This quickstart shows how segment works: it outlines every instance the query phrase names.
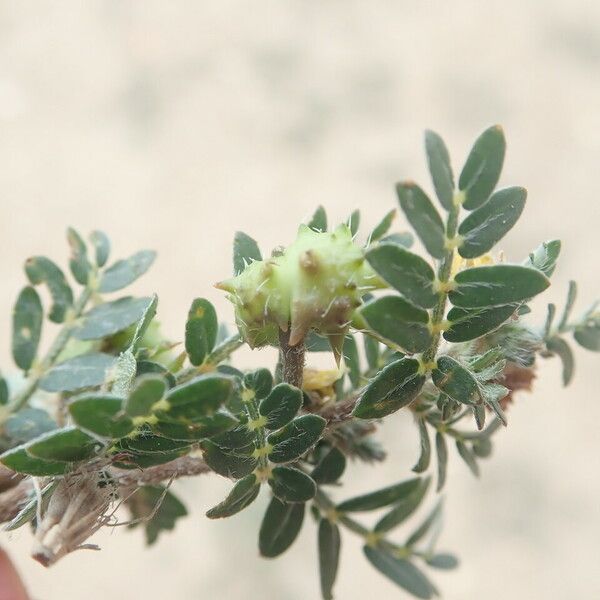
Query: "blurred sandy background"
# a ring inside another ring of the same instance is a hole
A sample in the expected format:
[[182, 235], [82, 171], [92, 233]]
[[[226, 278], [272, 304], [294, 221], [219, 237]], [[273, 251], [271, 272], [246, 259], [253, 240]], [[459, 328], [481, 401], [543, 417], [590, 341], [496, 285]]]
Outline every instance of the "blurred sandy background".
[[[220, 2], [0, 2], [0, 247], [4, 291], [0, 299], [0, 328], [5, 341], [10, 329], [10, 307], [24, 279], [20, 264], [29, 255], [43, 253], [65, 261], [64, 227], [71, 224], [86, 233], [97, 226], [109, 232], [120, 257], [144, 246], [159, 250], [157, 265], [136, 287], [137, 292], [161, 292], [159, 314], [169, 335], [180, 339], [190, 298], [203, 294], [216, 303], [223, 317], [231, 320], [231, 309], [211, 283], [230, 274], [232, 236], [239, 227], [254, 236], [266, 250], [292, 239], [297, 224], [323, 202], [334, 220], [343, 220], [355, 207], [362, 207], [365, 232], [394, 204], [393, 182], [407, 175], [428, 185], [421, 133], [428, 126], [444, 134], [458, 171], [473, 138], [490, 123], [503, 123], [510, 144], [502, 183], [527, 185], [531, 196], [523, 220], [504, 242], [510, 259], [519, 260], [543, 239], [562, 237], [564, 253], [546, 301], [562, 302], [569, 276], [581, 282], [581, 311], [598, 295], [600, 124], [600, 2], [577, 0], [477, 2], [290, 0]], [[593, 378], [599, 357], [579, 351], [577, 380], [568, 391], [561, 389], [558, 369], [542, 368], [534, 395], [521, 396], [479, 483], [461, 463], [452, 462], [441, 548], [457, 551], [463, 563], [459, 571], [434, 577], [448, 600], [556, 600], [600, 597], [599, 545], [600, 519], [599, 437], [600, 404]], [[120, 529], [97, 536], [102, 553], [76, 553], [48, 572], [27, 557], [31, 537], [26, 530], [3, 536], [36, 600], [135, 598], [299, 600], [318, 597], [314, 528], [309, 521], [294, 549], [273, 563], [258, 558], [256, 537], [266, 495], [236, 519], [210, 523], [202, 513], [225, 495], [229, 482], [215, 477], [176, 483], [191, 515], [152, 549], [145, 551], [141, 533]], [[348, 494], [372, 489], [376, 483], [405, 478], [417, 452], [414, 428], [404, 414], [391, 419], [382, 435], [390, 446], [390, 460], [376, 470], [351, 467]], [[343, 599], [406, 597], [364, 562], [358, 541], [347, 535], [336, 597]], [[258, 365], [267, 355], [245, 355], [243, 365]], [[3, 367], [10, 364], [5, 343], [0, 356]]]

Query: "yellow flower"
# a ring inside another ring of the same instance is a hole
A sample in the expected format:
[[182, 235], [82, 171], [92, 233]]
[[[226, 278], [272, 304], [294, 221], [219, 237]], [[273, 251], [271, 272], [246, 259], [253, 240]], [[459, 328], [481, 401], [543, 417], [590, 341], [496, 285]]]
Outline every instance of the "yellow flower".
[[303, 381], [302, 388], [306, 391], [316, 392], [322, 397], [330, 397], [334, 395], [334, 384], [343, 374], [343, 369], [320, 370], [309, 368], [305, 368], [303, 372]]
[[451, 275], [453, 277], [459, 272], [465, 269], [473, 267], [492, 265], [496, 262], [491, 254], [487, 253], [479, 257], [472, 259], [464, 259], [457, 253], [455, 253], [452, 264]]

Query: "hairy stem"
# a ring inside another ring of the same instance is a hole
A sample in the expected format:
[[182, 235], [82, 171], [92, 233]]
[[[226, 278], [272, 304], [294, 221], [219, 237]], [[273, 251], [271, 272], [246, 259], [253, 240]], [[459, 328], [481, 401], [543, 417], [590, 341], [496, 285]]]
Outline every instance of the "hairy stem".
[[438, 302], [432, 311], [431, 322], [433, 337], [431, 345], [423, 354], [423, 361], [426, 365], [434, 360], [438, 350], [441, 337], [442, 325], [444, 319], [448, 294], [447, 285], [450, 280], [455, 251], [454, 240], [456, 234], [461, 203], [461, 196], [456, 194], [455, 201], [448, 215], [446, 230], [447, 248], [445, 254], [440, 263], [437, 276], [440, 289]]
[[301, 389], [303, 380], [303, 372], [305, 360], [305, 346], [303, 341], [293, 346], [289, 345], [290, 333], [290, 327], [287, 331], [279, 330], [280, 354], [282, 380], [287, 383]]

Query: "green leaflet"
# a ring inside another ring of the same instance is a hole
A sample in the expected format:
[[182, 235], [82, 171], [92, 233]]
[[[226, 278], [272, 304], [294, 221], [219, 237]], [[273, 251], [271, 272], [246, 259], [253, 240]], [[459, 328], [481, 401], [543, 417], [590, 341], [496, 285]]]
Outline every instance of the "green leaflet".
[[454, 279], [456, 286], [449, 294], [449, 298], [453, 305], [464, 308], [480, 308], [504, 305], [529, 299], [545, 290], [551, 284], [542, 272], [532, 268], [517, 265], [499, 264], [498, 265], [477, 267], [466, 269], [457, 273]]
[[167, 389], [167, 382], [161, 375], [147, 374], [137, 378], [134, 383], [133, 388], [124, 403], [124, 410], [130, 417], [145, 416], [150, 415], [152, 411], [152, 407], [157, 403], [165, 396]]
[[336, 579], [339, 563], [341, 541], [339, 527], [335, 524], [326, 519], [322, 518], [319, 522], [318, 535], [318, 544], [319, 562], [320, 580], [322, 596], [324, 600], [333, 600], [333, 587]]
[[369, 368], [372, 369], [376, 369], [379, 365], [380, 346], [378, 341], [367, 335], [363, 335], [363, 342], [365, 354]]
[[436, 445], [437, 465], [437, 484], [436, 491], [438, 492], [442, 490], [445, 484], [447, 472], [448, 452], [445, 437], [438, 431], [435, 438]]
[[240, 479], [252, 473], [258, 464], [258, 460], [251, 455], [242, 453], [236, 450], [228, 450], [221, 447], [213, 440], [202, 440], [201, 445], [204, 460], [213, 471], [225, 477], [233, 479]]
[[420, 505], [427, 491], [431, 479], [428, 477], [419, 481], [419, 485], [405, 496], [399, 499], [392, 509], [378, 521], [375, 527], [375, 531], [379, 533], [391, 531], [405, 521]]
[[63, 272], [54, 262], [47, 258], [42, 256], [37, 256], [28, 259], [25, 264], [25, 271], [29, 280], [32, 285], [37, 285], [45, 283], [50, 293], [52, 300], [52, 305], [49, 312], [49, 319], [56, 323], [60, 323], [64, 322], [68, 309], [72, 306], [73, 300], [73, 294], [71, 289], [67, 282]]
[[234, 275], [238, 275], [245, 269], [247, 265], [254, 261], [258, 261], [262, 260], [261, 253], [255, 240], [243, 232], [236, 232], [234, 239], [233, 250], [233, 257]]
[[475, 477], [479, 477], [480, 472], [479, 469], [474, 452], [463, 442], [460, 440], [456, 440], [456, 447], [459, 455], [463, 460], [470, 470]]
[[301, 530], [304, 518], [305, 508], [305, 503], [294, 503], [286, 504], [273, 497], [263, 518], [259, 534], [259, 549], [262, 556], [270, 558], [276, 557], [286, 551], [293, 543]]
[[379, 240], [385, 236], [389, 230], [394, 219], [396, 215], [396, 210], [394, 209], [387, 213], [375, 228], [374, 228], [369, 237], [369, 242], [373, 243]]
[[317, 415], [304, 415], [294, 419], [283, 428], [276, 432], [269, 435], [267, 439], [268, 443], [272, 448], [269, 454], [269, 460], [274, 463], [283, 463], [290, 462], [299, 458], [313, 446], [318, 441], [322, 434], [326, 424], [326, 420]]
[[143, 430], [124, 439], [120, 440], [119, 444], [123, 449], [133, 451], [131, 452], [142, 454], [161, 454], [177, 452], [191, 448], [187, 442], [171, 440], [163, 437], [154, 435], [151, 431], [144, 429]]
[[337, 447], [323, 445], [318, 447], [315, 453], [317, 457], [317, 463], [311, 474], [314, 481], [321, 485], [335, 483], [342, 475], [346, 467], [346, 457]]
[[575, 339], [579, 345], [591, 351], [598, 352], [600, 351], [600, 313], [596, 312], [586, 316], [583, 322], [577, 325], [573, 333]]
[[86, 246], [78, 232], [72, 228], [67, 228], [67, 238], [71, 251], [71, 256], [69, 262], [70, 269], [75, 279], [79, 284], [84, 285], [88, 284], [88, 278], [92, 267], [87, 257], [87, 251]]
[[69, 412], [76, 425], [99, 436], [114, 439], [122, 438], [132, 432], [134, 428], [131, 418], [124, 414], [122, 398], [105, 394], [97, 394], [91, 393], [73, 399], [68, 406]]
[[275, 496], [283, 502], [287, 502], [291, 503], [298, 502], [306, 502], [314, 497], [316, 492], [316, 486], [313, 479], [298, 469], [286, 466], [279, 466], [273, 468], [268, 482]]
[[502, 306], [488, 308], [470, 309], [466, 309], [454, 307], [450, 310], [447, 316], [449, 327], [443, 334], [444, 339], [450, 342], [463, 342], [475, 339], [484, 335], [496, 329], [512, 316], [519, 306], [518, 304], [510, 304]]
[[459, 177], [458, 186], [460, 190], [464, 192], [465, 196], [463, 207], [468, 210], [476, 209], [487, 200], [498, 182], [503, 165], [506, 145], [502, 128], [496, 125], [487, 129], [478, 137], [473, 146]]
[[33, 457], [49, 461], [55, 461], [74, 462], [87, 460], [98, 454], [102, 449], [102, 445], [98, 440], [77, 428], [71, 426], [55, 430], [43, 435], [26, 445], [26, 453]]
[[260, 484], [254, 474], [249, 474], [235, 484], [227, 498], [207, 512], [206, 516], [211, 519], [224, 518], [232, 516], [244, 509], [256, 499], [260, 490]]
[[407, 560], [398, 558], [381, 549], [364, 546], [363, 549], [365, 555], [369, 562], [381, 573], [402, 588], [417, 598], [426, 599], [430, 599], [437, 595], [436, 589], [420, 570]]
[[152, 321], [156, 315], [158, 303], [158, 295], [154, 293], [137, 323], [130, 345], [132, 352], [137, 351], [142, 341], [142, 340]]
[[409, 404], [417, 396], [425, 381], [425, 376], [419, 373], [419, 363], [416, 359], [403, 358], [390, 364], [383, 369], [370, 381], [358, 402], [353, 412], [353, 416], [364, 419], [381, 418], [396, 411]]
[[38, 294], [32, 286], [26, 286], [19, 294], [13, 310], [12, 354], [15, 362], [20, 369], [28, 371], [31, 367], [36, 356], [40, 339], [43, 319], [43, 308]]
[[395, 186], [401, 208], [428, 252], [434, 257], [440, 259], [445, 255], [445, 226], [439, 214], [429, 198], [419, 186], [412, 182], [404, 182]]
[[453, 399], [465, 404], [479, 404], [481, 400], [479, 385], [473, 373], [454, 359], [448, 356], [442, 356], [437, 359], [437, 366], [432, 372], [432, 379], [435, 385], [442, 391]]
[[327, 231], [327, 216], [325, 210], [323, 206], [319, 205], [316, 210], [308, 224], [308, 227], [314, 231], [323, 232]]
[[110, 252], [110, 241], [106, 234], [99, 230], [95, 230], [90, 235], [90, 239], [95, 250], [95, 262], [98, 267], [103, 267], [108, 260]]
[[19, 411], [10, 415], [6, 421], [4, 428], [4, 434], [14, 443], [21, 443], [29, 441], [57, 427], [56, 423], [45, 410], [35, 408], [25, 407]]
[[564, 387], [568, 386], [572, 379], [574, 374], [575, 364], [573, 353], [568, 343], [564, 339], [557, 336], [554, 336], [546, 341], [546, 346], [549, 351], [559, 356], [562, 363], [562, 378]]
[[192, 441], [200, 440], [218, 435], [233, 429], [239, 422], [234, 416], [224, 411], [218, 411], [210, 416], [200, 417], [196, 417], [193, 422], [173, 422], [160, 420], [163, 415], [158, 413], [159, 421], [152, 424], [152, 429], [154, 433], [173, 440]]
[[271, 391], [273, 384], [273, 377], [270, 371], [265, 368], [260, 368], [246, 373], [243, 380], [243, 384], [246, 389], [250, 389], [254, 391], [254, 398], [257, 400], [261, 400], [266, 397]]
[[23, 445], [11, 449], [0, 455], [0, 462], [9, 468], [16, 472], [39, 477], [61, 475], [68, 471], [70, 467], [67, 463], [63, 462], [45, 460], [31, 456], [26, 451]]
[[153, 299], [149, 297], [136, 298], [130, 297], [125, 297], [114, 301], [101, 304], [93, 308], [84, 315], [73, 331], [75, 337], [82, 340], [91, 340], [100, 339], [117, 333], [138, 322], [143, 316]]
[[437, 569], [446, 570], [450, 570], [458, 567], [459, 561], [454, 555], [446, 553], [439, 553], [429, 557], [426, 560], [427, 564], [432, 567]]
[[350, 231], [352, 236], [354, 237], [358, 231], [360, 223], [360, 210], [354, 210], [346, 222]]
[[274, 387], [266, 398], [261, 401], [259, 408], [260, 415], [266, 417], [266, 421], [265, 428], [275, 430], [284, 426], [294, 418], [302, 405], [303, 399], [302, 391], [295, 387], [285, 383], [281, 383]]
[[129, 258], [118, 261], [105, 270], [100, 280], [99, 289], [100, 293], [105, 293], [117, 291], [131, 284], [145, 273], [153, 263], [156, 257], [156, 252], [149, 250], [143, 250], [136, 253]]
[[495, 192], [488, 201], [469, 215], [460, 225], [458, 232], [462, 239], [458, 249], [459, 254], [465, 258], [474, 258], [482, 255], [489, 251], [512, 228], [519, 218], [525, 205], [527, 191], [520, 187], [510, 187]]
[[358, 314], [365, 320], [367, 326], [381, 337], [411, 353], [420, 352], [428, 348], [432, 340], [431, 333], [428, 326], [429, 318], [427, 311], [419, 308], [398, 296], [384, 296], [367, 303], [358, 310]]
[[398, 502], [406, 498], [421, 486], [421, 479], [416, 477], [379, 490], [352, 498], [337, 505], [336, 510], [340, 512], [355, 512], [375, 510]]
[[425, 145], [429, 169], [436, 194], [443, 207], [448, 211], [452, 209], [454, 193], [454, 179], [450, 161], [449, 153], [443, 140], [438, 134], [428, 129], [425, 133]]
[[116, 357], [101, 353], [88, 353], [65, 361], [57, 365], [48, 371], [40, 381], [40, 388], [49, 392], [60, 392], [71, 391], [101, 385], [105, 380], [109, 371], [115, 363]]
[[192, 365], [197, 366], [202, 364], [215, 345], [218, 329], [218, 322], [216, 312], [213, 306], [208, 300], [201, 298], [196, 298], [193, 302], [188, 313], [185, 331], [185, 347]]
[[177, 421], [192, 423], [204, 417], [210, 416], [227, 401], [232, 392], [233, 385], [230, 377], [218, 374], [209, 374], [199, 376], [192, 380], [169, 390], [166, 397], [166, 401], [169, 407], [165, 412], [169, 420], [173, 419]]
[[344, 337], [343, 354], [344, 361], [348, 370], [348, 374], [352, 387], [356, 388], [360, 386], [361, 378], [361, 374], [360, 361], [356, 341], [353, 335], [349, 334]]
[[552, 240], [541, 244], [524, 262], [524, 266], [532, 267], [538, 269], [548, 277], [551, 277], [555, 269], [558, 257], [559, 257], [561, 249], [561, 240]]
[[420, 455], [418, 460], [412, 470], [417, 473], [421, 473], [427, 470], [430, 464], [431, 452], [431, 445], [426, 422], [424, 418], [419, 418], [418, 421], [420, 444]]
[[435, 277], [432, 267], [422, 258], [397, 244], [386, 242], [382, 242], [367, 250], [366, 257], [370, 264], [385, 281], [397, 290], [409, 301], [423, 308], [432, 308], [437, 302], [438, 296], [433, 289], [433, 284]]
[[131, 511], [134, 522], [130, 527], [142, 524], [145, 530], [147, 544], [152, 545], [163, 531], [169, 531], [174, 529], [177, 520], [188, 515], [186, 508], [172, 492], [163, 486], [145, 486], [138, 488], [133, 497], [126, 504]]

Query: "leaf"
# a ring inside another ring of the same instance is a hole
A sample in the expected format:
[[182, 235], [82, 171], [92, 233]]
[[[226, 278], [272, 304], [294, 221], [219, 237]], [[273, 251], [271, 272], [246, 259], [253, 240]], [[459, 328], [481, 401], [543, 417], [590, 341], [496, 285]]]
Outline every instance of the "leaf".
[[431, 445], [426, 423], [424, 418], [419, 418], [418, 422], [420, 441], [420, 456], [417, 463], [412, 469], [413, 472], [421, 473], [427, 470], [430, 464], [431, 452]]
[[259, 408], [259, 414], [266, 418], [265, 427], [272, 430], [278, 429], [284, 426], [294, 418], [302, 405], [303, 401], [302, 391], [295, 387], [285, 383], [280, 383], [272, 389], [268, 396], [261, 401]]
[[333, 587], [336, 579], [339, 563], [341, 541], [339, 527], [335, 524], [326, 519], [319, 520], [318, 539], [319, 565], [321, 589], [323, 600], [333, 600]]
[[506, 147], [503, 130], [500, 126], [496, 125], [487, 129], [478, 137], [473, 146], [459, 177], [458, 188], [465, 193], [464, 209], [473, 210], [482, 205], [489, 197], [498, 182], [503, 165]]
[[261, 253], [255, 240], [243, 232], [236, 232], [234, 239], [233, 252], [233, 256], [234, 274], [237, 276], [245, 269], [247, 265], [254, 261], [261, 261], [262, 259]]
[[50, 461], [44, 460], [30, 456], [26, 451], [25, 446], [21, 445], [9, 450], [0, 455], [0, 462], [13, 471], [38, 477], [63, 475], [69, 469], [69, 465], [63, 462]]
[[425, 376], [419, 373], [419, 363], [416, 359], [403, 358], [388, 365], [377, 374], [369, 383], [353, 411], [354, 416], [363, 419], [381, 418], [392, 413], [409, 404], [417, 396], [425, 381]]
[[49, 312], [49, 318], [52, 322], [59, 323], [64, 322], [68, 309], [72, 306], [73, 300], [73, 294], [71, 289], [67, 282], [63, 272], [54, 262], [47, 258], [42, 256], [37, 256], [28, 259], [25, 264], [25, 271], [29, 280], [32, 285], [46, 284], [50, 293], [53, 302]]
[[327, 216], [325, 210], [323, 206], [319, 205], [316, 210], [308, 224], [308, 227], [313, 230], [319, 232], [323, 232], [327, 231]]
[[244, 377], [243, 384], [246, 389], [250, 389], [254, 391], [254, 398], [257, 400], [261, 400], [266, 397], [271, 391], [273, 384], [273, 377], [270, 371], [264, 367], [247, 373]]
[[441, 554], [436, 554], [427, 558], [426, 561], [428, 565], [434, 568], [445, 570], [451, 570], [457, 568], [459, 563], [458, 559], [454, 555], [445, 553], [439, 553]]
[[456, 440], [456, 446], [458, 453], [470, 470], [475, 477], [479, 477], [480, 473], [478, 465], [474, 454], [468, 447], [465, 443], [460, 440]]
[[412, 595], [422, 599], [429, 599], [438, 594], [434, 587], [420, 570], [417, 569], [412, 563], [405, 559], [397, 558], [382, 550], [368, 546], [364, 546], [363, 551], [369, 562], [382, 574]]
[[43, 435], [29, 443], [26, 447], [26, 452], [32, 457], [50, 461], [76, 462], [90, 459], [101, 451], [103, 446], [99, 441], [86, 433], [75, 427], [68, 426], [63, 428], [52, 431]]
[[4, 433], [9, 437], [12, 442], [19, 443], [26, 442], [56, 428], [57, 424], [49, 415], [47, 411], [37, 408], [26, 407], [15, 413], [11, 414], [6, 421], [4, 428]]
[[137, 363], [136, 376], [139, 377], [148, 374], [155, 374], [163, 376], [170, 387], [174, 387], [176, 384], [176, 380], [172, 373], [163, 365], [156, 362], [145, 360], [138, 360]]
[[177, 452], [189, 449], [190, 445], [188, 442], [172, 440], [159, 436], [155, 435], [149, 430], [144, 428], [119, 441], [119, 446], [126, 450], [141, 454], [161, 454]]
[[140, 320], [143, 316], [153, 299], [149, 297], [136, 298], [130, 297], [125, 297], [117, 300], [100, 304], [84, 314], [79, 323], [73, 330], [73, 334], [77, 339], [86, 340], [101, 339], [123, 330]]
[[155, 316], [157, 311], [158, 299], [157, 294], [153, 294], [141, 317], [138, 321], [130, 346], [133, 351], [137, 351], [147, 330]]
[[138, 488], [134, 495], [128, 500], [127, 505], [131, 511], [133, 519], [138, 520], [131, 526], [135, 526], [140, 522], [144, 525], [147, 545], [152, 545], [163, 531], [169, 531], [174, 529], [177, 520], [188, 514], [185, 507], [177, 497], [162, 486], [145, 486]]
[[316, 486], [313, 479], [298, 469], [286, 466], [279, 466], [273, 468], [268, 482], [275, 496], [283, 502], [287, 502], [291, 503], [298, 502], [306, 502], [314, 497], [316, 493]]
[[469, 309], [465, 309], [454, 307], [447, 313], [447, 320], [449, 323], [449, 327], [443, 334], [444, 339], [450, 342], [464, 342], [476, 339], [496, 329], [512, 316], [518, 308], [519, 304], [507, 304], [507, 305], [489, 308]]
[[205, 515], [211, 519], [224, 518], [232, 516], [244, 509], [256, 499], [260, 490], [260, 484], [254, 474], [250, 474], [237, 482], [225, 500], [208, 511]]
[[448, 151], [442, 138], [436, 133], [428, 129], [425, 133], [425, 145], [429, 169], [436, 194], [443, 207], [448, 211], [452, 209], [454, 196], [454, 179]]
[[425, 192], [413, 182], [404, 182], [397, 185], [396, 189], [400, 205], [406, 216], [427, 250], [434, 257], [439, 259], [445, 256], [445, 226], [438, 212]]
[[82, 285], [87, 285], [90, 272], [92, 268], [87, 257], [87, 251], [86, 246], [78, 232], [72, 228], [67, 228], [67, 238], [71, 251], [71, 255], [69, 263], [70, 269], [76, 281]]
[[413, 547], [428, 533], [431, 528], [438, 520], [441, 514], [442, 505], [442, 501], [440, 500], [423, 522], [413, 533], [407, 540], [405, 545], [409, 547]]
[[317, 415], [304, 415], [294, 419], [282, 429], [269, 435], [267, 440], [272, 449], [269, 454], [269, 460], [274, 463], [283, 463], [290, 462], [299, 458], [313, 446], [318, 441], [322, 434], [326, 424], [326, 420]]
[[518, 220], [524, 208], [527, 195], [527, 191], [521, 187], [511, 187], [495, 192], [488, 201], [472, 213], [460, 224], [458, 232], [462, 239], [457, 252], [464, 258], [476, 258], [491, 250], [495, 244], [503, 238]]
[[557, 336], [555, 336], [547, 340], [546, 345], [549, 351], [559, 356], [562, 363], [562, 378], [564, 387], [568, 386], [572, 379], [574, 374], [575, 364], [573, 353], [568, 343], [564, 339]]
[[40, 388], [49, 392], [60, 392], [71, 391], [100, 385], [105, 381], [108, 370], [112, 368], [116, 359], [111, 355], [100, 353], [89, 353], [61, 362], [45, 374], [40, 381]]
[[305, 507], [305, 503], [295, 503], [285, 504], [273, 496], [262, 521], [259, 536], [259, 549], [262, 556], [270, 558], [276, 557], [286, 551], [293, 543], [297, 537], [301, 529], [304, 519]]
[[426, 310], [417, 307], [398, 296], [384, 296], [365, 304], [358, 310], [358, 314], [364, 319], [368, 328], [387, 341], [397, 345], [406, 351], [412, 353], [423, 351], [429, 347], [432, 341], [432, 337], [429, 327], [429, 316]]
[[557, 260], [560, 254], [561, 248], [561, 240], [554, 240], [542, 243], [524, 262], [524, 266], [532, 267], [538, 269], [548, 277], [551, 277], [555, 269]]
[[366, 251], [366, 258], [378, 274], [389, 284], [397, 290], [409, 301], [423, 308], [431, 308], [438, 302], [438, 296], [433, 290], [435, 275], [431, 266], [419, 256], [396, 244], [383, 242], [372, 247]]
[[213, 441], [207, 440], [200, 442], [204, 460], [211, 469], [222, 476], [233, 479], [240, 479], [252, 473], [256, 467], [258, 462], [256, 458], [250, 455], [239, 453], [234, 450], [225, 450]]
[[454, 278], [456, 286], [454, 290], [449, 293], [449, 300], [456, 306], [466, 308], [480, 308], [504, 305], [529, 299], [545, 290], [550, 284], [548, 278], [541, 272], [535, 269], [517, 265], [499, 264], [499, 265], [476, 267], [460, 271]]
[[375, 526], [375, 532], [381, 533], [391, 531], [405, 521], [420, 505], [427, 491], [430, 481], [429, 477], [419, 481], [419, 485], [405, 497], [400, 499], [391, 510], [379, 520]]
[[365, 354], [369, 368], [374, 369], [378, 368], [379, 364], [379, 357], [380, 353], [379, 342], [367, 335], [363, 335], [363, 342]]
[[95, 230], [90, 234], [90, 239], [95, 250], [95, 262], [98, 267], [103, 267], [106, 263], [109, 257], [110, 251], [110, 241], [107, 235], [103, 232], [99, 230]]
[[448, 454], [446, 441], [442, 433], [438, 431], [435, 438], [436, 442], [437, 466], [437, 475], [438, 475], [436, 492], [438, 492], [442, 490], [445, 484], [447, 471]]
[[156, 257], [156, 252], [152, 250], [142, 250], [125, 259], [119, 260], [104, 271], [98, 289], [100, 293], [107, 293], [117, 291], [129, 285], [146, 273], [153, 263]]
[[349, 334], [344, 337], [343, 354], [345, 364], [348, 370], [348, 374], [352, 387], [356, 388], [360, 386], [361, 378], [361, 374], [360, 363], [357, 345], [354, 336]]
[[36, 356], [40, 339], [43, 319], [43, 308], [38, 294], [33, 287], [27, 286], [20, 292], [13, 310], [12, 354], [15, 362], [20, 369], [27, 371], [31, 368]]
[[342, 502], [336, 506], [336, 510], [340, 512], [358, 512], [375, 510], [398, 502], [406, 498], [421, 486], [421, 481], [420, 477], [416, 477], [379, 490], [358, 496]]
[[381, 239], [381, 242], [386, 242], [395, 244], [408, 249], [413, 245], [414, 241], [414, 236], [409, 232], [398, 232], [387, 235]]
[[8, 385], [5, 378], [0, 375], [0, 406], [4, 406], [8, 404], [10, 397], [10, 393]]
[[124, 404], [124, 411], [131, 417], [147, 416], [151, 414], [153, 406], [159, 402], [165, 396], [167, 389], [167, 384], [164, 378], [160, 375], [148, 374], [140, 377], [136, 380], [134, 386]]
[[348, 228], [349, 228], [352, 236], [354, 237], [358, 231], [360, 223], [360, 211], [355, 209], [351, 214], [347, 221]]
[[394, 209], [387, 213], [375, 228], [372, 232], [369, 237], [369, 243], [373, 243], [381, 239], [389, 230], [394, 219], [396, 215], [396, 210]]
[[587, 316], [582, 323], [578, 324], [575, 329], [573, 335], [578, 344], [584, 348], [596, 352], [600, 352], [600, 313], [594, 313]]
[[200, 376], [188, 382], [171, 389], [167, 394], [166, 401], [169, 407], [167, 412], [169, 419], [187, 422], [193, 422], [203, 417], [210, 416], [227, 401], [232, 392], [232, 381], [230, 377], [214, 373]]
[[437, 388], [455, 400], [465, 404], [478, 404], [482, 401], [478, 382], [473, 373], [457, 361], [451, 357], [445, 355], [437, 358], [437, 366], [432, 372], [432, 379]]
[[197, 366], [201, 365], [215, 346], [218, 329], [218, 322], [216, 312], [213, 306], [208, 300], [201, 298], [196, 298], [193, 302], [189, 311], [185, 331], [185, 347], [192, 365]]
[[316, 454], [318, 459], [316, 465], [311, 474], [314, 481], [321, 485], [334, 483], [341, 477], [345, 470], [346, 466], [346, 457], [339, 449], [334, 446], [322, 446], [317, 448]]
[[160, 420], [152, 424], [152, 430], [157, 434], [174, 440], [191, 441], [196, 441], [215, 436], [223, 433], [235, 427], [239, 422], [234, 416], [227, 412], [223, 411], [218, 411], [213, 416], [199, 417], [191, 423], [172, 422]]
[[118, 439], [124, 437], [133, 431], [134, 426], [130, 417], [124, 414], [123, 407], [123, 401], [121, 397], [105, 394], [87, 394], [71, 400], [68, 406], [68, 410], [76, 425], [99, 436], [114, 439]]

